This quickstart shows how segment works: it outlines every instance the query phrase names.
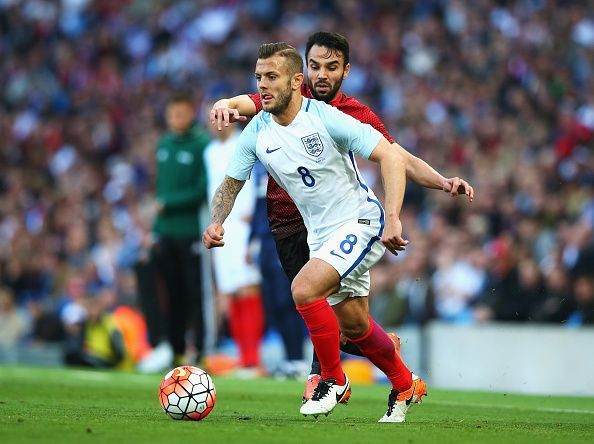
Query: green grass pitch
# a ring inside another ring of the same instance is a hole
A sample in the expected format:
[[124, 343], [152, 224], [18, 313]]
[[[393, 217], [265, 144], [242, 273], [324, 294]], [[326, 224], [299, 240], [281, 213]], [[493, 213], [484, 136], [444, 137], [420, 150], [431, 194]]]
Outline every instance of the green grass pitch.
[[396, 443], [400, 444], [425, 443], [594, 443], [594, 398], [525, 396], [497, 393], [460, 392], [429, 389], [429, 395], [422, 404], [412, 408], [405, 424], [377, 424], [377, 420], [384, 412], [388, 390], [386, 386], [354, 386], [351, 400], [348, 406], [339, 405], [331, 416], [316, 419], [303, 417], [298, 412], [302, 390], [302, 382], [282, 382], [266, 379], [245, 381], [229, 378], [215, 378], [217, 404], [209, 417], [199, 422], [175, 421], [167, 418], [156, 399], [160, 376], [78, 370], [12, 367], [0, 367], [0, 443], [203, 443], [247, 444], [256, 443]]

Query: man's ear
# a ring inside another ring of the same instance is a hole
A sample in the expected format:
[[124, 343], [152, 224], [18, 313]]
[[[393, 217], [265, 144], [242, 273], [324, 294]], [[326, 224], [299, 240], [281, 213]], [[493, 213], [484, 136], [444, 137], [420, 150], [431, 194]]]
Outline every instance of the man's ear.
[[343, 76], [343, 80], [345, 80], [348, 76], [350, 72], [350, 63], [347, 63], [344, 69]]
[[300, 89], [304, 81], [304, 77], [303, 73], [298, 73], [294, 75], [292, 81], [292, 90], [296, 90]]

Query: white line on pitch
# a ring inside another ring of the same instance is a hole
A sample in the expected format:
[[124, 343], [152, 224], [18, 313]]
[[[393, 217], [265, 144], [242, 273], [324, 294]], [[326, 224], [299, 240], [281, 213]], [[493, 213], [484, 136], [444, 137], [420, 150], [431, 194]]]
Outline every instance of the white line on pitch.
[[489, 408], [511, 409], [526, 410], [530, 410], [551, 413], [563, 413], [594, 414], [594, 410], [569, 409], [563, 408], [532, 407], [494, 404], [478, 403], [468, 403], [451, 401], [437, 400], [428, 400], [427, 402], [434, 404], [457, 406], [463, 407], [464, 406], [470, 407]]

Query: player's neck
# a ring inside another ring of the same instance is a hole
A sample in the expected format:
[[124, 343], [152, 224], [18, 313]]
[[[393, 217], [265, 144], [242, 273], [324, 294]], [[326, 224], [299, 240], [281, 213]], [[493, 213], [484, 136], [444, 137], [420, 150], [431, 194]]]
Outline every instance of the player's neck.
[[272, 116], [273, 120], [280, 125], [287, 126], [292, 123], [292, 122], [300, 110], [301, 109], [303, 97], [299, 91], [299, 94], [293, 96], [286, 109], [281, 113]]

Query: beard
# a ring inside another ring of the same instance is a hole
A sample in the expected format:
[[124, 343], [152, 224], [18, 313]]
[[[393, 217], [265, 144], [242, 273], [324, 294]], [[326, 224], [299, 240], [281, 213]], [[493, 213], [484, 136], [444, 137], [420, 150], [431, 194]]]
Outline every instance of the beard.
[[333, 87], [329, 82], [325, 82], [324, 85], [329, 87], [326, 93], [321, 94], [317, 92], [313, 83], [309, 81], [309, 88], [312, 95], [314, 99], [328, 103], [334, 99], [337, 93], [341, 89], [342, 80], [336, 82]]
[[292, 97], [292, 91], [291, 84], [289, 81], [287, 84], [287, 88], [276, 95], [276, 103], [271, 105], [265, 105], [263, 101], [262, 104], [263, 110], [272, 114], [275, 115], [281, 114], [283, 112], [287, 109]]

